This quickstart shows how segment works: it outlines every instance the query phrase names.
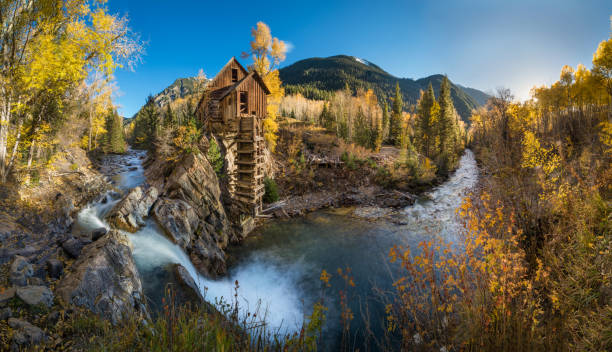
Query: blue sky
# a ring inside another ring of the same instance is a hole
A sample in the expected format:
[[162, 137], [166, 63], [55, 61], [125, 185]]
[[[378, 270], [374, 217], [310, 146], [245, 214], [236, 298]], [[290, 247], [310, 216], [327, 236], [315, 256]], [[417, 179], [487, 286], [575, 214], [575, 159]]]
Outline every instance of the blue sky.
[[131, 28], [147, 41], [146, 54], [134, 72], [118, 71], [116, 75], [119, 91], [116, 101], [120, 106], [120, 113], [128, 117], [133, 115], [144, 102], [147, 95], [157, 93], [180, 77], [195, 76], [200, 68], [212, 78], [231, 56], [238, 56], [248, 48], [251, 28], [259, 21], [267, 23], [275, 36], [290, 43], [292, 48], [282, 66], [310, 57], [325, 57], [340, 54], [352, 55], [366, 59], [398, 77], [419, 78], [438, 73], [446, 73], [453, 82], [490, 92], [501, 86], [510, 88], [518, 98], [527, 98], [531, 86], [554, 83], [564, 63], [575, 67], [579, 62], [591, 67], [592, 54], [600, 41], [607, 39], [610, 34], [610, 16], [612, 12], [612, 0], [543, 0], [387, 1], [330, 1], [209, 1], [109, 0], [108, 7], [111, 12], [129, 16]]

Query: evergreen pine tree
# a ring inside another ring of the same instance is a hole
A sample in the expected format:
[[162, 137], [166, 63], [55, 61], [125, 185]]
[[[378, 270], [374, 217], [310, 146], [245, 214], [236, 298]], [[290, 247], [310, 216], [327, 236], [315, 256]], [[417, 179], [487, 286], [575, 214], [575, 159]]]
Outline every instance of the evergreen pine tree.
[[381, 146], [383, 141], [384, 135], [383, 123], [381, 118], [376, 118], [374, 122], [374, 125], [372, 129], [372, 134], [371, 132], [372, 137], [371, 146], [373, 150], [377, 152], [380, 151]]
[[432, 126], [435, 119], [432, 115], [435, 102], [435, 97], [432, 85], [430, 83], [426, 91], [421, 91], [421, 95], [417, 105], [417, 116], [415, 132], [415, 141], [421, 153], [428, 157], [431, 157], [433, 148], [435, 143], [435, 135]]
[[382, 118], [382, 139], [385, 140], [388, 138], [389, 134], [389, 122], [390, 124], [389, 117], [388, 105], [386, 101], [383, 107]]
[[359, 107], [357, 114], [355, 118], [353, 127], [354, 133], [353, 140], [355, 143], [364, 147], [370, 147], [370, 129], [366, 121], [366, 117], [361, 107]]
[[123, 121], [122, 117], [118, 115], [117, 111], [110, 110], [106, 118], [106, 129], [107, 131], [105, 141], [105, 152], [110, 153], [124, 153], [126, 150], [126, 145], [123, 127]]
[[163, 123], [165, 127], [171, 126], [175, 126], [177, 125], [176, 116], [174, 112], [171, 107], [171, 103], [168, 103], [166, 107], [166, 111], [164, 115], [164, 123]]
[[319, 117], [320, 123], [320, 125], [328, 130], [334, 130], [334, 120], [333, 115], [331, 111], [328, 106], [328, 103], [324, 103], [322, 112], [321, 113]]
[[134, 129], [134, 144], [142, 148], [153, 149], [156, 136], [159, 125], [160, 115], [157, 107], [152, 96], [149, 96], [144, 107], [141, 110], [136, 117]]
[[450, 82], [445, 75], [441, 83], [439, 100], [440, 110], [437, 128], [438, 135], [440, 142], [440, 152], [439, 169], [443, 172], [447, 172], [454, 162], [454, 151], [455, 147], [454, 143], [455, 127], [455, 111], [451, 95], [450, 86]]
[[402, 124], [402, 116], [403, 102], [400, 87], [399, 88], [399, 81], [396, 85], [395, 97], [393, 99], [392, 112], [390, 124], [390, 140], [394, 145], [398, 146], [401, 144]]

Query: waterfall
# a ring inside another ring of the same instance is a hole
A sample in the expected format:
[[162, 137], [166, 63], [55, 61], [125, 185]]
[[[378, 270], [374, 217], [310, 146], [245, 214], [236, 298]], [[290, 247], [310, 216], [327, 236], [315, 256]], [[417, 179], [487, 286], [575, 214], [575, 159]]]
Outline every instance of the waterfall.
[[[238, 291], [238, 303], [242, 314], [255, 313], [267, 322], [272, 331], [294, 332], [300, 330], [303, 318], [302, 305], [294, 280], [290, 278], [292, 274], [290, 270], [282, 270], [261, 260], [255, 261], [248, 265], [239, 267], [227, 277], [219, 280], [211, 280], [200, 275], [182, 248], [170, 241], [150, 219], [145, 226], [135, 233], [127, 233], [133, 247], [133, 255], [138, 268], [144, 272], [154, 268], [167, 266], [169, 264], [179, 264], [185, 267], [196, 283], [201, 294], [209, 303], [213, 304], [222, 300], [227, 303], [232, 303], [236, 280], [240, 287]], [[88, 205], [78, 213], [76, 224], [78, 231], [85, 232], [101, 227], [110, 228], [104, 217], [120, 199], [119, 194], [109, 191], [98, 200]], [[142, 277], [143, 282], [148, 277]]]

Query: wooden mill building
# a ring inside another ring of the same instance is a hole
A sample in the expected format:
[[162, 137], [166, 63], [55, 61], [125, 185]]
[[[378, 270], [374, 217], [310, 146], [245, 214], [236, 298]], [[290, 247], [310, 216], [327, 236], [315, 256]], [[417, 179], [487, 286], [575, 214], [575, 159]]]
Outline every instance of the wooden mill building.
[[267, 95], [271, 93], [258, 73], [254, 71], [248, 72], [233, 56], [212, 81], [208, 84], [206, 92], [198, 105], [197, 111], [207, 131], [217, 137], [223, 145], [225, 153], [225, 166], [228, 177], [228, 190], [233, 200], [247, 212], [256, 216], [261, 210], [264, 191], [264, 162], [265, 144], [263, 136], [263, 121], [266, 117], [267, 105]]

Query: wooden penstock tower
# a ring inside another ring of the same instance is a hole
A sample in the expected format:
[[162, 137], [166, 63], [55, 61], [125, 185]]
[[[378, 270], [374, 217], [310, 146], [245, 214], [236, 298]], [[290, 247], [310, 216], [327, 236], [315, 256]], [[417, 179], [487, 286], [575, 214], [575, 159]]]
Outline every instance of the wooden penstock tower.
[[228, 187], [232, 199], [252, 215], [257, 215], [261, 210], [264, 191], [264, 162], [265, 144], [263, 136], [263, 121], [266, 117], [267, 97], [270, 92], [260, 76], [256, 71], [249, 72], [233, 57], [209, 84], [207, 91], [198, 105], [198, 112], [208, 132], [220, 139], [225, 150], [225, 168], [229, 178]]

